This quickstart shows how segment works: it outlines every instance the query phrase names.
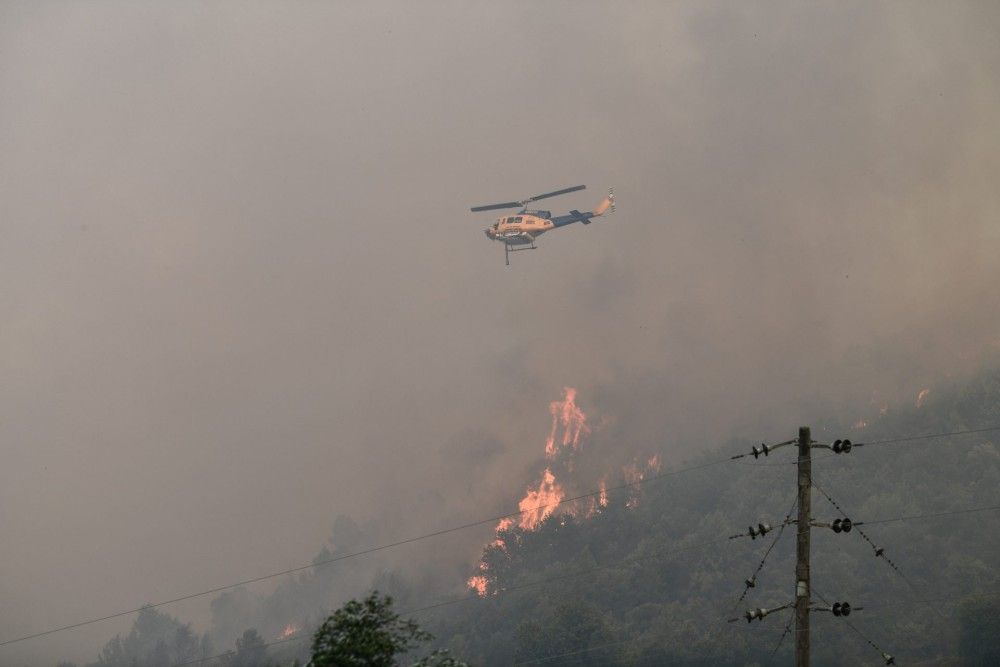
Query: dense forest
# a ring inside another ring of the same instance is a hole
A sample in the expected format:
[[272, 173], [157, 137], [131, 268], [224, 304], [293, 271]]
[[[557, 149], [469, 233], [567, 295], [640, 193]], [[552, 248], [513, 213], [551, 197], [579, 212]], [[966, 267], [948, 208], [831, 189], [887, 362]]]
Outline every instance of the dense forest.
[[[776, 533], [757, 539], [725, 539], [764, 519], [777, 526], [791, 508], [795, 496], [794, 450], [790, 447], [755, 461], [749, 458], [643, 484], [635, 503], [630, 488], [612, 494], [606, 507], [588, 519], [554, 516], [537, 532], [516, 532], [486, 552], [490, 590], [499, 594], [434, 613], [430, 627], [454, 653], [475, 664], [704, 665], [789, 663], [793, 641], [781, 637], [792, 612], [780, 612], [760, 621], [727, 623], [750, 607], [775, 607], [793, 598], [795, 528], [783, 533], [742, 604], [735, 605]], [[1000, 664], [1000, 513], [980, 512], [873, 524], [860, 527], [885, 553], [880, 559], [858, 529], [842, 534], [815, 528], [812, 541], [814, 591], [831, 602], [841, 599], [865, 608], [844, 619], [817, 612], [813, 622], [813, 653], [816, 664], [884, 664], [869, 640], [905, 664]], [[1000, 431], [875, 444], [840, 455], [816, 449], [813, 481], [856, 521], [873, 521], [1000, 505]], [[866, 427], [841, 430], [834, 423], [813, 427], [814, 440], [827, 441], [846, 436], [862, 443], [1000, 425], [1000, 373], [994, 372], [921, 401], [921, 405], [873, 416]], [[822, 493], [813, 491], [813, 515], [827, 522], [841, 515]], [[735, 441], [705, 457], [707, 462], [749, 450], [753, 443]]]
[[[781, 449], [766, 457], [727, 460], [759, 443], [735, 439], [695, 460], [665, 464], [663, 471], [726, 460], [678, 475], [663, 475], [639, 485], [609, 489], [606, 503], [587, 514], [555, 513], [533, 531], [511, 526], [482, 554], [486, 593], [442, 591], [387, 569], [371, 577], [350, 567], [319, 570], [289, 579], [257, 606], [290, 607], [307, 595], [312, 629], [322, 621], [315, 611], [348, 593], [336, 582], [348, 577], [354, 596], [373, 587], [395, 596], [397, 610], [414, 618], [437, 638], [433, 645], [474, 665], [705, 665], [788, 664], [791, 659], [790, 609], [750, 623], [740, 617], [748, 608], [780, 606], [793, 598], [795, 527], [753, 539], [733, 536], [762, 521], [778, 527], [792, 510], [795, 496], [795, 448]], [[847, 534], [816, 527], [812, 539], [814, 596], [830, 602], [847, 600], [855, 609], [849, 619], [818, 612], [812, 618], [812, 651], [816, 665], [883, 664], [882, 650], [896, 657], [896, 664], [973, 665], [1000, 664], [1000, 513], [993, 511], [924, 516], [1000, 504], [1000, 430], [924, 439], [909, 436], [982, 429], [1000, 424], [1000, 370], [952, 387], [941, 387], [907, 407], [884, 411], [877, 406], [862, 422], [813, 424], [813, 439], [825, 443], [844, 436], [864, 445], [844, 454], [815, 450], [813, 516], [823, 522], [842, 516], [827, 496], [856, 522], [868, 522]], [[161, 610], [149, 609], [139, 615], [130, 634], [112, 639], [92, 667], [121, 667], [136, 664], [164, 667], [212, 656], [224, 650]], [[226, 631], [238, 638], [227, 655], [200, 664], [250, 667], [308, 660], [308, 641], [265, 642], [251, 623]], [[236, 590], [214, 600], [212, 609], [235, 605], [242, 592]], [[752, 588], [744, 586], [759, 568]]]

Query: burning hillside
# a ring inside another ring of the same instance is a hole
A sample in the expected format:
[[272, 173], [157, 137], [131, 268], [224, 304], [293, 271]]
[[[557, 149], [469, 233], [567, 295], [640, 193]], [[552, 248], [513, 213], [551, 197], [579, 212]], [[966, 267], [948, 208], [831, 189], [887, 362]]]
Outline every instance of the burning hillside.
[[[468, 587], [483, 596], [496, 591], [490, 563], [497, 552], [506, 553], [509, 545], [516, 542], [519, 534], [538, 530], [546, 520], [555, 515], [568, 515], [585, 518], [593, 515], [609, 505], [608, 479], [617, 479], [621, 483], [636, 485], [649, 476], [657, 474], [661, 465], [659, 455], [634, 460], [619, 470], [605, 473], [596, 479], [580, 479], [576, 472], [579, 468], [575, 463], [579, 458], [587, 455], [587, 439], [592, 433], [586, 414], [576, 403], [577, 390], [566, 386], [561, 400], [551, 402], [549, 408], [552, 419], [550, 431], [545, 441], [541, 470], [536, 480], [528, 485], [518, 504], [518, 512], [499, 521], [495, 530], [497, 538], [487, 546], [478, 565], [478, 573], [467, 580]], [[634, 507], [638, 501], [639, 489], [634, 485], [624, 500], [626, 507]]]

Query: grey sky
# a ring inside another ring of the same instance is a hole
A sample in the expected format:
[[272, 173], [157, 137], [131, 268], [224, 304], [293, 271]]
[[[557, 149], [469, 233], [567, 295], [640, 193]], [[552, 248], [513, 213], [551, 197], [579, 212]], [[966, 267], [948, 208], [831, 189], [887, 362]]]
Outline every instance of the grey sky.
[[[977, 367], [1000, 350], [1000, 112], [1000, 8], [994, 3], [387, 3], [116, 3], [2, 2], [0, 17], [0, 638], [15, 636], [309, 561], [339, 512], [378, 522], [388, 536], [406, 536], [493, 513], [518, 495], [548, 431], [547, 403], [572, 384], [591, 414], [631, 418], [622, 447], [658, 447], [670, 455], [752, 425], [751, 438], [781, 435], [828, 403], [860, 410], [875, 392], [896, 401]], [[467, 208], [579, 183], [591, 189], [551, 201], [552, 210], [589, 207], [613, 184], [621, 202], [616, 216], [544, 236], [538, 251], [515, 256], [510, 268], [480, 230], [492, 219]], [[127, 619], [0, 650], [2, 664], [89, 658]], [[502, 443], [485, 465], [462, 446], [486, 438]], [[208, 599], [170, 610], [195, 620], [205, 618]], [[468, 537], [471, 563], [482, 535]]]

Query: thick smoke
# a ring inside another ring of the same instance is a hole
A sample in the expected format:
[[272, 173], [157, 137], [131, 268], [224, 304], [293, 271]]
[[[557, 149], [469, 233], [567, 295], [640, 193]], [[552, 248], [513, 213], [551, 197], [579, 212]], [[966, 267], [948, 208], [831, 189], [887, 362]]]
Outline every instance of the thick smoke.
[[[2, 349], [0, 507], [0, 628], [7, 638], [309, 562], [338, 515], [354, 517], [364, 546], [509, 511], [536, 473], [549, 423], [548, 404], [569, 384], [588, 413], [611, 420], [591, 440], [618, 465], [648, 451], [662, 451], [665, 466], [735, 436], [776, 438], [811, 420], [862, 417], [877, 400], [897, 404], [997, 359], [999, 335], [1000, 46], [996, 3], [687, 5], [330, 4], [196, 3], [79, 5], [11, 2], [0, 5], [0, 161]], [[225, 636], [252, 622], [267, 634], [388, 572], [404, 572], [430, 589], [461, 585], [492, 528], [385, 554], [319, 583], [306, 578], [177, 605], [169, 611]], [[613, 184], [620, 203], [614, 217], [552, 233], [505, 269], [501, 250], [479, 231], [490, 221], [467, 208], [581, 182], [591, 189], [550, 202], [553, 210], [591, 206]], [[86, 661], [128, 618], [1, 649], [4, 664]], [[327, 549], [344, 548], [343, 521]]]

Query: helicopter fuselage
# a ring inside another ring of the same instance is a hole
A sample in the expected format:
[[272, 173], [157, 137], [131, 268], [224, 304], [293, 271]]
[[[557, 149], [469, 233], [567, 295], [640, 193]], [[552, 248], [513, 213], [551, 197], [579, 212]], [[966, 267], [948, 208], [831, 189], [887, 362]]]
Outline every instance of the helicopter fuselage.
[[531, 197], [524, 200], [472, 207], [471, 212], [515, 208], [522, 208], [518, 214], [498, 218], [496, 222], [484, 230], [485, 235], [490, 239], [504, 244], [506, 262], [509, 266], [509, 254], [516, 251], [536, 249], [535, 240], [541, 235], [550, 230], [578, 222], [588, 226], [593, 219], [614, 211], [615, 201], [613, 190], [591, 211], [582, 212], [573, 208], [567, 215], [552, 216], [551, 212], [546, 210], [529, 210], [525, 207], [530, 202], [584, 189], [584, 184]]
[[492, 225], [484, 230], [486, 236], [492, 240], [500, 241], [508, 245], [529, 245], [540, 235], [552, 229], [556, 226], [547, 216], [541, 215], [549, 212], [523, 212], [514, 216], [501, 217]]

